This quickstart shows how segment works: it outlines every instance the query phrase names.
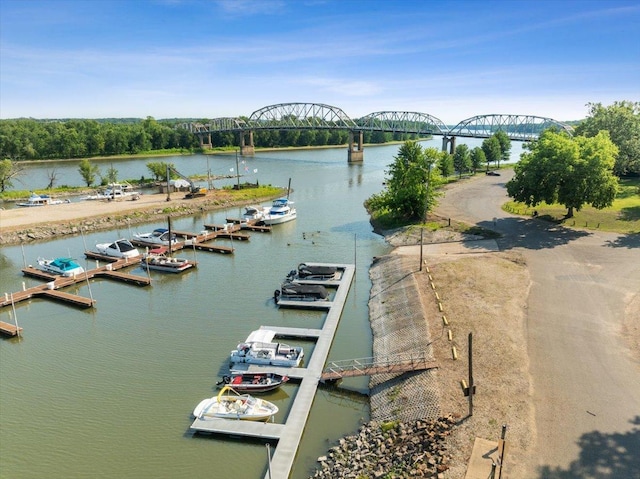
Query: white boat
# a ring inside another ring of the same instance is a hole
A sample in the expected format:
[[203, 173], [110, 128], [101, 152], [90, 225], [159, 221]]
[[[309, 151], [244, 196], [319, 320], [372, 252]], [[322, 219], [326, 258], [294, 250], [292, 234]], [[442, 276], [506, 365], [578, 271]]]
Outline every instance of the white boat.
[[195, 266], [196, 262], [183, 258], [178, 258], [166, 256], [167, 248], [161, 247], [148, 251], [150, 252], [144, 254], [141, 260], [141, 264], [144, 269], [153, 270], [171, 273], [180, 273]]
[[253, 205], [249, 206], [246, 206], [243, 214], [240, 220], [240, 224], [241, 228], [245, 228], [249, 226], [249, 225], [253, 225], [261, 222], [268, 211], [269, 207], [254, 206]]
[[107, 256], [119, 258], [133, 258], [137, 257], [141, 254], [130, 241], [126, 239], [119, 239], [110, 243], [96, 244], [96, 249], [98, 253]]
[[140, 195], [140, 191], [135, 191], [132, 186], [128, 184], [111, 183], [106, 186], [106, 188], [94, 195], [90, 195], [80, 198], [82, 200], [111, 200], [123, 198], [137, 199]]
[[39, 257], [37, 261], [38, 265], [37, 268], [48, 273], [68, 277], [72, 277], [84, 273], [84, 268], [79, 265], [71, 258], [60, 257], [53, 259], [47, 259]]
[[262, 221], [264, 224], [269, 226], [284, 223], [296, 219], [297, 215], [296, 209], [292, 205], [294, 204], [289, 199], [284, 197], [274, 200], [271, 206], [263, 217]]
[[238, 344], [236, 349], [231, 352], [230, 359], [231, 363], [240, 363], [257, 364], [290, 367], [298, 367], [304, 356], [303, 347], [293, 347], [282, 343], [272, 342], [276, 334], [274, 330], [260, 329], [252, 332], [243, 343]]
[[261, 221], [268, 212], [270, 208], [259, 206], [246, 206], [242, 218], [243, 220], [252, 221]]
[[17, 206], [22, 207], [31, 207], [51, 205], [56, 205], [66, 203], [70, 203], [70, 200], [60, 200], [54, 199], [47, 195], [38, 195], [32, 192], [26, 202], [18, 203], [17, 202]]
[[[134, 234], [133, 237], [136, 240], [142, 242], [146, 244], [155, 245], [163, 245], [167, 246], [171, 243], [172, 244], [177, 244], [178, 240], [176, 235], [172, 233], [171, 235], [168, 229], [164, 228], [158, 228], [149, 233]], [[171, 241], [169, 241], [170, 235], [171, 237]]]
[[193, 411], [193, 415], [198, 419], [210, 419], [215, 418], [256, 421], [266, 421], [271, 418], [278, 412], [279, 408], [274, 404], [268, 401], [254, 397], [248, 394], [239, 394], [230, 387], [225, 385], [221, 390], [217, 396], [205, 399], [200, 402]]

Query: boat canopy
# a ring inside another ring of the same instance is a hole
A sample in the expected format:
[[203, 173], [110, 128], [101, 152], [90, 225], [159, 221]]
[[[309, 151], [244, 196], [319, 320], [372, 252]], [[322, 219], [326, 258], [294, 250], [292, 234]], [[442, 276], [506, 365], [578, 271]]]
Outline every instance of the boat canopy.
[[250, 344], [255, 342], [264, 343], [271, 343], [276, 334], [275, 331], [266, 329], [260, 329], [254, 331], [250, 333], [245, 342]]

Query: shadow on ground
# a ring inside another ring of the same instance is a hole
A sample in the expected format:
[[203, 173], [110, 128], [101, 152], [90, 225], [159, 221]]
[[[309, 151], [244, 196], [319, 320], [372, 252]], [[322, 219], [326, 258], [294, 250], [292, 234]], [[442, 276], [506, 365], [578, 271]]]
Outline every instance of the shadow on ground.
[[[571, 463], [567, 469], [544, 466], [539, 470], [539, 479], [607, 479], [640, 478], [640, 428], [635, 427], [624, 433], [618, 433], [606, 434], [596, 431], [584, 434], [580, 439], [578, 444], [581, 449], [579, 458]], [[629, 422], [636, 426], [640, 425], [640, 416], [637, 416]]]

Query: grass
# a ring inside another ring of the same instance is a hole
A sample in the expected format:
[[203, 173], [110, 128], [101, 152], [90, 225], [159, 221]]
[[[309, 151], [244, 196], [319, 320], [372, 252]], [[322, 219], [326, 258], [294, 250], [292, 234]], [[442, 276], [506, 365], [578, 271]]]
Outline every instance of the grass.
[[585, 206], [579, 211], [575, 211], [573, 218], [566, 218], [567, 208], [559, 204], [549, 205], [545, 203], [539, 204], [534, 207], [528, 207], [524, 203], [509, 201], [503, 205], [503, 209], [508, 212], [527, 216], [532, 215], [536, 210], [540, 219], [570, 227], [598, 230], [627, 234], [640, 233], [640, 178], [625, 178], [620, 180], [620, 188], [612, 206], [604, 209], [598, 210], [590, 206]]

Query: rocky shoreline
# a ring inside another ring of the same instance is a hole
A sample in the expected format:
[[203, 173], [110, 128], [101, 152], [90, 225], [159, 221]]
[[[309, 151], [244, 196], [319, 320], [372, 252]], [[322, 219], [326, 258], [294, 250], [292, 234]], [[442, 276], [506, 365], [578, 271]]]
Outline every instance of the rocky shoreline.
[[311, 478], [316, 479], [354, 478], [380, 478], [384, 477], [403, 478], [428, 477], [444, 478], [444, 472], [448, 469], [451, 458], [447, 453], [445, 442], [456, 422], [453, 417], [448, 416], [432, 421], [419, 420], [407, 423], [401, 422], [378, 423], [372, 422], [360, 427], [358, 434], [341, 439], [338, 445], [330, 449], [327, 455], [319, 458], [320, 468]]
[[[436, 370], [400, 374], [383, 374], [370, 377], [370, 390], [371, 421], [361, 427], [356, 435], [345, 437], [324, 456], [318, 458], [319, 468], [310, 479], [349, 478], [397, 478], [432, 477], [444, 479], [451, 465], [452, 456], [447, 449], [447, 439], [460, 419], [451, 415], [442, 415], [440, 404], [441, 400]], [[373, 260], [369, 270], [372, 286], [369, 302], [370, 319], [373, 336], [373, 357], [423, 350], [433, 357], [429, 327], [422, 309], [416, 299], [419, 295], [418, 286], [412, 276], [414, 262], [398, 255], [390, 254]], [[420, 233], [409, 228], [390, 232], [381, 232], [392, 246], [415, 244], [420, 241]], [[424, 238], [424, 242], [460, 241], [461, 235], [451, 231], [438, 231]]]

